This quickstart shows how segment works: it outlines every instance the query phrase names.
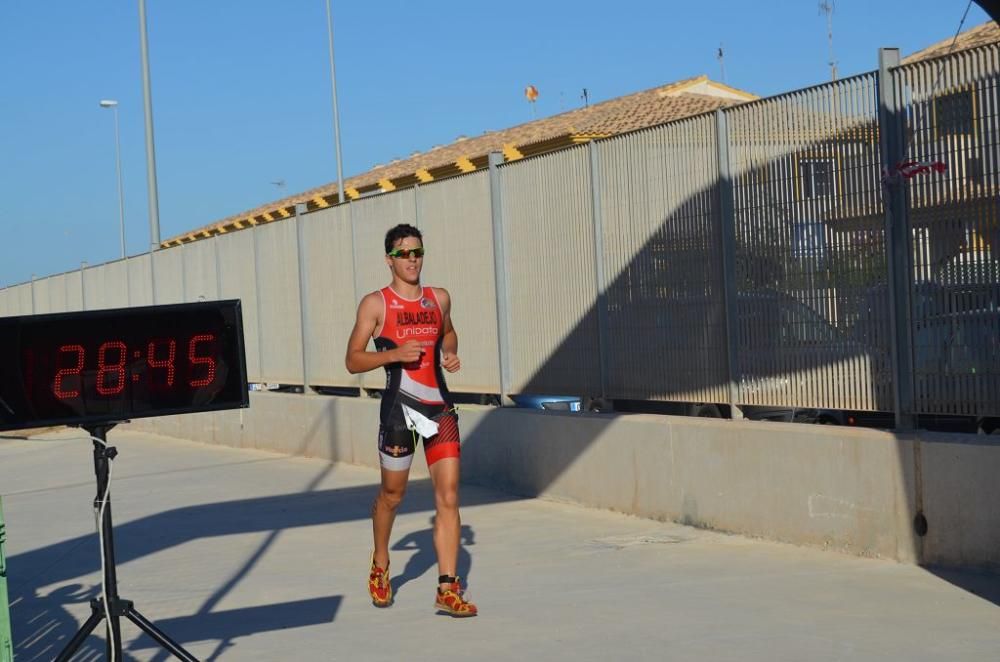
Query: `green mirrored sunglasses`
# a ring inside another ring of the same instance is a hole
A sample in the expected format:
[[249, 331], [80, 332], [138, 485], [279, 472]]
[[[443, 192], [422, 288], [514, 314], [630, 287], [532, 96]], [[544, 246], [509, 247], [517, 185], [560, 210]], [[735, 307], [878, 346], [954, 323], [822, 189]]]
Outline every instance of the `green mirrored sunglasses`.
[[426, 250], [422, 247], [419, 248], [409, 249], [397, 248], [391, 251], [387, 254], [389, 257], [407, 259], [412, 255], [417, 258], [423, 258]]

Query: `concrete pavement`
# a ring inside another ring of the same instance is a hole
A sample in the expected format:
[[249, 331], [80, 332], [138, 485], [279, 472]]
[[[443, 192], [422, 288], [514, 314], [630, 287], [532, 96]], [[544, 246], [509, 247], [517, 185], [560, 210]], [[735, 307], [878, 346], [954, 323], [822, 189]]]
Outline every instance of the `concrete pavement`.
[[[115, 462], [112, 497], [121, 595], [202, 660], [545, 660], [1000, 660], [1000, 579], [995, 575], [935, 572], [917, 567], [747, 539], [548, 501], [524, 499], [476, 487], [462, 487], [464, 544], [459, 566], [482, 615], [462, 621], [436, 615], [431, 605], [437, 572], [430, 533], [432, 497], [427, 479], [414, 479], [394, 531], [391, 573], [398, 596], [388, 611], [372, 608], [365, 589], [370, 540], [369, 506], [378, 476], [372, 469], [264, 452], [210, 446], [121, 429], [109, 435], [121, 453]], [[91, 502], [95, 492], [90, 443], [71, 430], [28, 439], [0, 438], [0, 486], [8, 527], [9, 583], [17, 661], [50, 660], [90, 612], [87, 602], [100, 588], [100, 568]], [[129, 623], [124, 624], [129, 660], [168, 659]], [[104, 644], [94, 637], [76, 660], [102, 659]]]

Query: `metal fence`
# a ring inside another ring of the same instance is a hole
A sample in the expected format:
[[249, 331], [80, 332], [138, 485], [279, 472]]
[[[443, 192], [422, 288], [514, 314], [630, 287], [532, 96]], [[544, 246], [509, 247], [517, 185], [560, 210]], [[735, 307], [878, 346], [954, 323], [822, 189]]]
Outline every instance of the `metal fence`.
[[994, 46], [899, 68], [895, 91], [906, 101], [905, 134], [908, 156], [921, 163], [943, 163], [948, 169], [932, 177], [914, 177], [908, 188], [908, 221], [912, 229], [911, 316], [915, 411], [949, 414], [996, 413], [1000, 381], [1000, 216], [998, 210], [1000, 143], [998, 80], [1000, 73], [1000, 50]]
[[710, 115], [609, 140], [592, 147], [603, 250], [607, 319], [607, 391], [615, 397], [631, 399], [660, 399], [690, 402], [729, 402], [722, 243], [719, 203], [718, 143], [715, 117]]
[[501, 166], [499, 175], [503, 212], [502, 222], [505, 242], [508, 321], [512, 345], [510, 358], [511, 382], [508, 388], [513, 393], [600, 393], [600, 350], [598, 341], [596, 263], [592, 198], [589, 183], [589, 161], [586, 147], [578, 147], [529, 161]]
[[871, 410], [891, 408], [891, 368], [889, 360], [884, 221], [879, 179], [877, 79], [873, 73], [737, 107], [727, 114], [736, 226], [736, 273], [739, 320], [739, 368], [742, 401], [763, 406], [798, 402], [800, 406]]
[[399, 222], [415, 223], [426, 235], [425, 281], [450, 287], [464, 370], [448, 378], [453, 391], [473, 393], [559, 393], [622, 399], [868, 410], [938, 413], [1000, 415], [1000, 297], [998, 185], [1000, 46], [994, 45], [927, 62], [882, 70], [506, 165], [493, 158], [490, 169], [353, 202], [154, 253], [81, 269], [0, 290], [0, 315], [225, 298], [242, 298], [250, 380], [316, 386], [382, 388], [382, 374], [349, 375], [342, 356], [359, 298], [389, 281], [382, 248], [384, 231]]

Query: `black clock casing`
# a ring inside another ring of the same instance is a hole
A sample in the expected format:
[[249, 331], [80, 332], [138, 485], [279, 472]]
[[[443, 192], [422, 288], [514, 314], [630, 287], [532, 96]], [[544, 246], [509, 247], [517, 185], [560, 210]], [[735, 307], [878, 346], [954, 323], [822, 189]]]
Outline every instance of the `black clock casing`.
[[239, 300], [220, 301], [0, 318], [0, 430], [56, 425], [93, 425], [137, 418], [247, 407], [249, 403], [246, 375], [241, 308]]

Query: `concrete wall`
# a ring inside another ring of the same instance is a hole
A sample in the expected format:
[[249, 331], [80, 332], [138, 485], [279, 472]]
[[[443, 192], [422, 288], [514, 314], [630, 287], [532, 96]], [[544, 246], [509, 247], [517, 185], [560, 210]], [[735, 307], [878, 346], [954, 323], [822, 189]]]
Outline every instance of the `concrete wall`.
[[[831, 548], [859, 555], [886, 557], [908, 562], [972, 566], [1000, 566], [1000, 439], [988, 437], [918, 433], [902, 436], [886, 432], [832, 427], [644, 415], [592, 415], [466, 406], [459, 409], [463, 443], [463, 481], [528, 496], [544, 496], [641, 516], [800, 544]], [[209, 443], [270, 450], [376, 467], [375, 445], [379, 400], [254, 392], [249, 410], [141, 420], [132, 423], [133, 428]], [[919, 509], [925, 513], [929, 527], [924, 538], [914, 535], [912, 521]], [[414, 462], [413, 476], [427, 475], [422, 457]]]

